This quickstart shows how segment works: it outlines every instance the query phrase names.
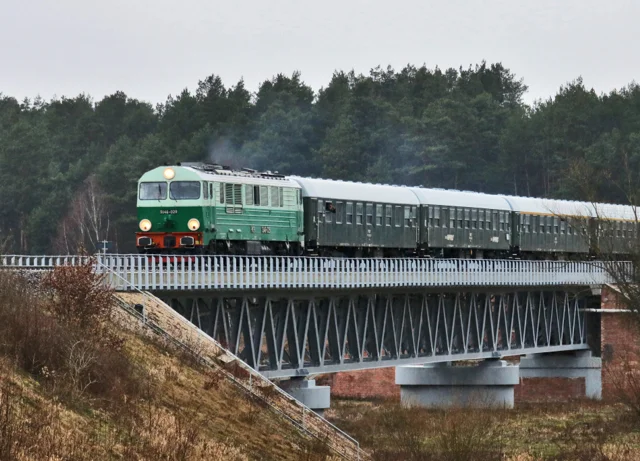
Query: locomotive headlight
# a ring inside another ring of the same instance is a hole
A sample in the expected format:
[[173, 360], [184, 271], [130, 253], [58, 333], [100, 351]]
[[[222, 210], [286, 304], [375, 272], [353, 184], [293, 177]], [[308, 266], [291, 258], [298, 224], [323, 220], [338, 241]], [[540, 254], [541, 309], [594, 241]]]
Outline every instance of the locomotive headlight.
[[200, 225], [199, 219], [193, 218], [188, 221], [188, 228], [193, 231], [195, 231], [199, 229]]
[[166, 168], [163, 173], [163, 175], [165, 179], [170, 180], [174, 178], [175, 176], [175, 171], [171, 168]]
[[151, 221], [147, 219], [142, 219], [139, 224], [139, 228], [144, 232], [148, 231], [151, 229], [152, 225]]

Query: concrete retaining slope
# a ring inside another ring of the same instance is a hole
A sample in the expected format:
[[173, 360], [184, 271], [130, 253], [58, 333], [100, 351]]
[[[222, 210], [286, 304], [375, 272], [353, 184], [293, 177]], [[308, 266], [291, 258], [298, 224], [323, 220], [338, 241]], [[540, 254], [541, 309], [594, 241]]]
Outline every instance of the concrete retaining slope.
[[163, 332], [199, 357], [210, 366], [219, 370], [250, 393], [264, 401], [275, 411], [284, 416], [304, 432], [325, 442], [332, 451], [346, 459], [359, 460], [369, 459], [368, 455], [360, 449], [359, 444], [330, 423], [273, 384], [266, 378], [243, 362], [210, 337], [196, 327], [157, 297], [147, 292], [116, 292], [115, 296], [119, 303], [125, 304], [129, 310], [135, 309], [135, 305], [143, 306], [142, 313], [145, 325]]

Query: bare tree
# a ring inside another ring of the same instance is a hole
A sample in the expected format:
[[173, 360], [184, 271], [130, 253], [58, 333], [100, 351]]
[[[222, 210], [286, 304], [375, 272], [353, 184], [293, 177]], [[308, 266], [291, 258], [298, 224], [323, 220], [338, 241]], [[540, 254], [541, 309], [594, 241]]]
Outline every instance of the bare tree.
[[59, 253], [74, 254], [86, 249], [96, 248], [100, 241], [108, 239], [110, 228], [109, 211], [105, 197], [94, 174], [87, 178], [70, 203], [69, 211], [62, 221], [54, 242], [54, 247]]

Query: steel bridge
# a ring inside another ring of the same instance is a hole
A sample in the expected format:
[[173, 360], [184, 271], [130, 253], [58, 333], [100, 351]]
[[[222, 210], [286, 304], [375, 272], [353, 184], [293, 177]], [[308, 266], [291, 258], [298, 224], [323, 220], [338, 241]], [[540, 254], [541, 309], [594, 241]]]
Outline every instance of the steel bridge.
[[[237, 257], [213, 256], [150, 258], [140, 255], [109, 255], [94, 258], [96, 268], [117, 291], [143, 290], [152, 292], [255, 369], [272, 378], [369, 368], [588, 349], [590, 333], [586, 307], [592, 287], [613, 282], [604, 264], [593, 262], [495, 260], [388, 259], [349, 259], [294, 257]], [[58, 265], [79, 263], [83, 258], [63, 256], [1, 256], [0, 268], [24, 270], [47, 270]]]

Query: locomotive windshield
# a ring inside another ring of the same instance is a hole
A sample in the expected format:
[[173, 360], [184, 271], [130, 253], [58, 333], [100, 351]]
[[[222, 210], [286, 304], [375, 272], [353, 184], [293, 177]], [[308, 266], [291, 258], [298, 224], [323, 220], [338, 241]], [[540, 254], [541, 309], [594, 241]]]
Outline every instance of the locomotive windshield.
[[167, 182], [142, 182], [140, 186], [139, 196], [140, 200], [162, 200], [166, 199], [167, 193]]
[[199, 199], [200, 197], [200, 183], [196, 181], [175, 181], [170, 184], [170, 198], [174, 200]]

